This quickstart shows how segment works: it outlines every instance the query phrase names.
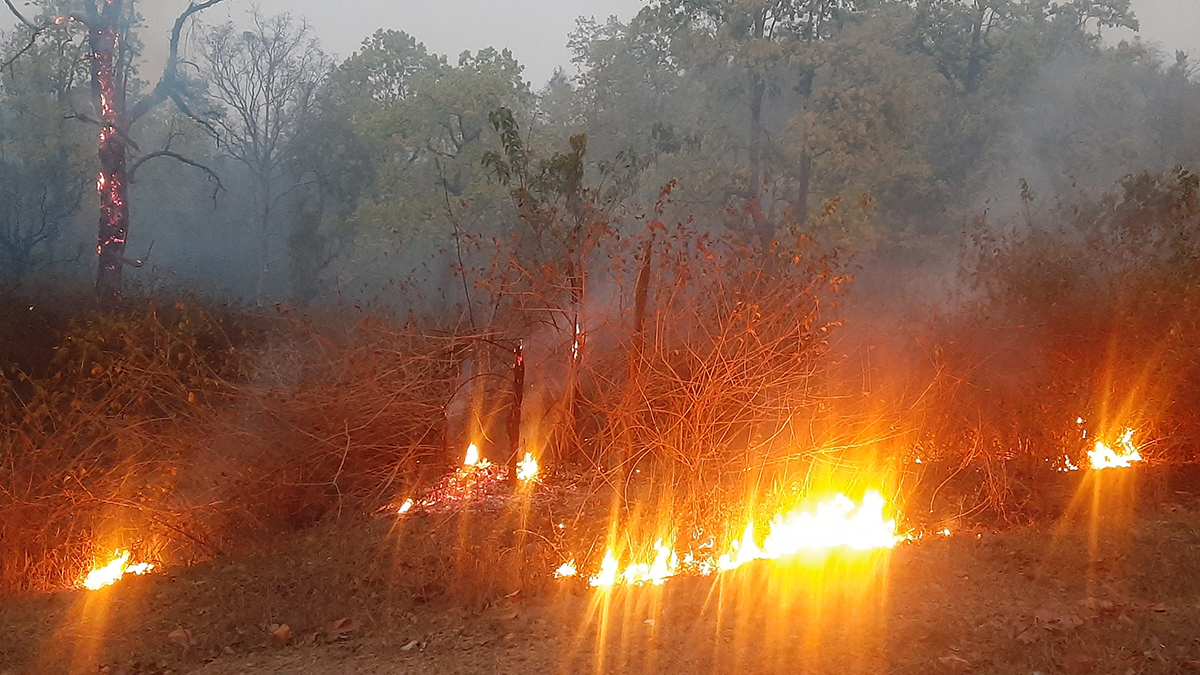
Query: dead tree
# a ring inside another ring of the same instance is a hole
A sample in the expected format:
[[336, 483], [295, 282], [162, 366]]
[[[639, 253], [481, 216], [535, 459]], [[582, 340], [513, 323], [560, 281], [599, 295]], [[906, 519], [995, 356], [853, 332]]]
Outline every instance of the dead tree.
[[194, 118], [184, 99], [184, 81], [179, 72], [179, 44], [182, 31], [190, 17], [225, 0], [191, 1], [175, 22], [170, 37], [168, 58], [159, 82], [145, 97], [130, 105], [126, 98], [127, 86], [132, 75], [132, 51], [128, 45], [128, 36], [134, 22], [134, 0], [81, 0], [82, 11], [62, 16], [47, 17], [38, 22], [25, 18], [10, 0], [3, 0], [8, 8], [31, 33], [28, 47], [18, 52], [5, 66], [29, 50], [40, 36], [57, 27], [78, 24], [87, 29], [87, 49], [85, 57], [90, 64], [91, 96], [95, 116], [77, 115], [79, 119], [99, 127], [98, 153], [100, 170], [96, 185], [100, 203], [97, 251], [98, 261], [96, 292], [102, 303], [114, 304], [120, 301], [130, 212], [128, 192], [127, 159], [137, 147], [130, 137], [130, 129], [140, 118], [165, 101], [172, 99], [184, 114]]

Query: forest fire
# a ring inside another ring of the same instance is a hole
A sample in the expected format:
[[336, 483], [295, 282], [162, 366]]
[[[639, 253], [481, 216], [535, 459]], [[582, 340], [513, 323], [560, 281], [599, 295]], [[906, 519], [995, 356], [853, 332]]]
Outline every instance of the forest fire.
[[1119, 451], [1103, 441], [1097, 439], [1093, 449], [1088, 452], [1091, 468], [1095, 470], [1100, 470], [1112, 468], [1128, 468], [1135, 462], [1141, 462], [1142, 458], [1138, 449], [1132, 442], [1133, 429], [1126, 429], [1115, 445], [1119, 448]]
[[155, 565], [148, 563], [127, 564], [132, 554], [128, 551], [117, 550], [113, 554], [114, 558], [108, 563], [89, 572], [82, 583], [84, 588], [94, 591], [115, 584], [126, 574], [143, 575], [153, 570]]
[[[886, 501], [878, 491], [868, 489], [859, 505], [842, 493], [819, 503], [813, 511], [794, 509], [784, 514], [778, 514], [771, 520], [768, 532], [761, 545], [757, 542], [753, 520], [747, 524], [740, 539], [730, 543], [728, 551], [713, 562], [696, 560], [690, 555], [685, 558], [686, 563], [702, 575], [733, 570], [755, 560], [779, 560], [807, 552], [827, 552], [841, 548], [856, 551], [867, 551], [892, 548], [907, 537], [897, 534], [896, 520], [884, 517]], [[612, 549], [607, 552], [598, 572], [589, 579], [589, 585], [602, 589], [620, 585], [661, 584], [681, 571], [680, 559], [676, 553], [660, 539], [654, 544], [650, 561], [632, 562], [622, 568]]]

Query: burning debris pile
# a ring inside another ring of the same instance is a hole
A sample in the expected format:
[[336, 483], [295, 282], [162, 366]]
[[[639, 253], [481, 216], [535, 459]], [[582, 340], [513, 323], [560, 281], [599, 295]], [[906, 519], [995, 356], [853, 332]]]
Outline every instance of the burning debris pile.
[[[402, 516], [415, 510], [431, 513], [444, 513], [467, 507], [489, 511], [501, 511], [512, 494], [509, 482], [508, 467], [491, 462], [483, 456], [477, 444], [470, 443], [461, 464], [418, 497], [406, 497], [398, 504], [390, 504], [386, 509]], [[528, 451], [517, 465], [516, 479], [519, 486], [531, 486], [537, 483], [539, 476], [539, 463]]]

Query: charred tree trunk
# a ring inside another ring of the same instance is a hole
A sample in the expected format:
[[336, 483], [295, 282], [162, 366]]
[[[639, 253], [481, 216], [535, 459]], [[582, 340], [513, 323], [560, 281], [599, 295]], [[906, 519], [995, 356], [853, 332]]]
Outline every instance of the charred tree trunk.
[[123, 0], [109, 0], [98, 14], [94, 12], [88, 19], [93, 97], [97, 105], [101, 129], [98, 146], [99, 163], [101, 168], [97, 183], [100, 206], [97, 249], [98, 257], [96, 292], [102, 303], [113, 304], [120, 300], [125, 251], [129, 225], [128, 184], [126, 172], [127, 148], [124, 79], [121, 72], [121, 28]]

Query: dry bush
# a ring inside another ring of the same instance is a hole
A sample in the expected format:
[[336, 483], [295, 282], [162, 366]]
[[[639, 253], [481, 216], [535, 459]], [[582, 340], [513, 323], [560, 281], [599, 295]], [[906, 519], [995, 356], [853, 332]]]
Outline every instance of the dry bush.
[[27, 307], [25, 298], [8, 298], [9, 317], [41, 328], [24, 333], [23, 338], [50, 342], [13, 348], [0, 372], [0, 530], [5, 552], [0, 564], [0, 588], [53, 588], [74, 585], [98, 553], [131, 546], [142, 559], [187, 554], [205, 545], [193, 535], [193, 510], [175, 500], [173, 487], [182, 462], [186, 460], [186, 430], [230, 400], [244, 365], [237, 347], [250, 339], [252, 328], [236, 311], [207, 307], [191, 298], [161, 303], [155, 300], [131, 301], [119, 312], [78, 311], [39, 315], [40, 302]]
[[457, 385], [460, 351], [457, 340], [412, 325], [396, 326], [367, 317], [347, 329], [327, 330], [333, 338], [309, 328], [290, 332], [272, 346], [256, 354], [257, 370], [250, 385], [244, 388], [245, 401], [236, 413], [214, 425], [213, 442], [204, 455], [209, 469], [196, 479], [196, 490], [215, 484], [210, 497], [223, 503], [220, 514], [226, 532], [267, 532], [305, 526], [325, 517], [374, 511], [445, 471], [448, 464], [445, 452], [446, 406]]
[[1181, 169], [1167, 175], [1141, 174], [1124, 179], [1118, 189], [1091, 202], [1051, 210], [1047, 216], [1035, 217], [1031, 209], [1024, 223], [999, 226], [978, 220], [965, 253], [965, 277], [975, 291], [974, 301], [934, 319], [924, 345], [931, 385], [921, 406], [924, 432], [919, 453], [957, 466], [966, 475], [981, 476], [972, 508], [986, 508], [1001, 515], [1015, 515], [1037, 504], [1037, 483], [1064, 465], [1064, 456], [1080, 466], [1085, 445], [1080, 428], [1111, 438], [1127, 427], [1135, 428], [1154, 460], [1175, 462], [1192, 460], [1199, 427], [1200, 376], [1195, 355], [1200, 349], [1200, 239], [1200, 204], [1197, 175]]

